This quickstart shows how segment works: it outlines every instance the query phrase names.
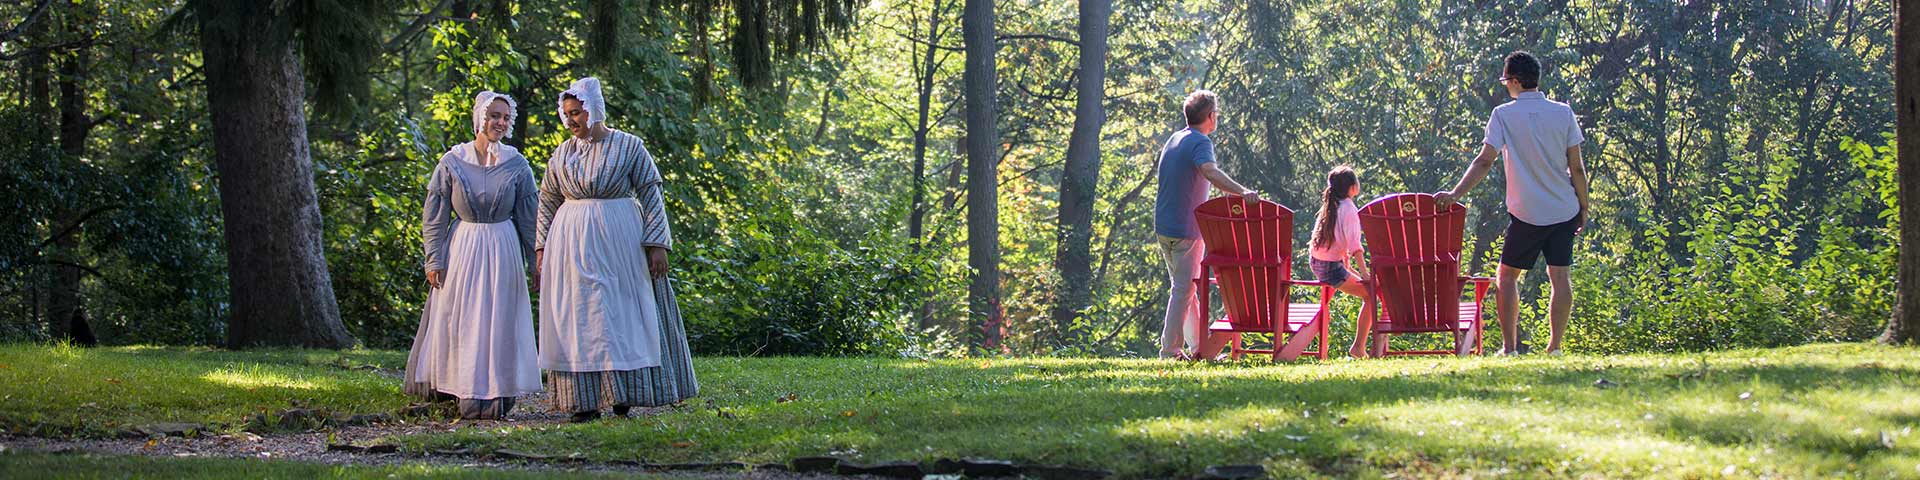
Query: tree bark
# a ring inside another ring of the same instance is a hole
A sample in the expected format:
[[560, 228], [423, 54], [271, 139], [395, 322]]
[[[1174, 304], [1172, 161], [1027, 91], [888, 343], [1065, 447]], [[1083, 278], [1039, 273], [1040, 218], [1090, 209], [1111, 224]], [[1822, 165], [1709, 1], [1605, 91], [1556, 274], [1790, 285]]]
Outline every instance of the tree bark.
[[1060, 289], [1052, 316], [1061, 342], [1070, 342], [1077, 338], [1071, 327], [1083, 310], [1091, 303], [1091, 243], [1093, 210], [1097, 196], [1101, 164], [1100, 137], [1105, 118], [1104, 105], [1104, 85], [1111, 0], [1079, 0], [1079, 79], [1074, 126], [1069, 139], [1061, 185], [1056, 266], [1060, 279]]
[[[52, 284], [49, 288], [48, 318], [52, 337], [57, 340], [66, 340], [80, 345], [93, 346], [98, 343], [86, 321], [80, 293], [83, 270], [75, 264], [81, 235], [75, 228], [53, 232], [52, 244], [57, 255], [68, 257], [71, 263], [52, 266]], [[86, 114], [87, 102], [85, 83], [90, 71], [88, 63], [89, 49], [83, 48], [74, 52], [62, 62], [59, 80], [59, 142], [62, 153], [59, 162], [77, 161], [85, 155], [87, 138], [94, 125], [90, 117]], [[77, 226], [86, 219], [78, 217], [79, 209], [74, 205], [66, 205], [56, 209], [55, 218], [61, 219], [58, 224]]]
[[1899, 0], [1895, 7], [1895, 87], [1897, 116], [1896, 143], [1899, 184], [1899, 221], [1900, 225], [1898, 253], [1897, 296], [1894, 312], [1880, 341], [1887, 344], [1912, 345], [1920, 340], [1920, 247], [1920, 215], [1920, 0]]
[[291, 28], [277, 21], [266, 5], [237, 1], [225, 3], [223, 15], [202, 14], [200, 27], [215, 161], [219, 176], [232, 305], [227, 334], [228, 347], [293, 346], [340, 349], [356, 344], [341, 322], [324, 254], [321, 212], [317, 203], [303, 107], [304, 79]]
[[[926, 42], [921, 46], [924, 50], [921, 62], [917, 88], [918, 100], [917, 108], [918, 120], [914, 131], [912, 200], [909, 222], [909, 240], [917, 252], [924, 234], [926, 157], [932, 120], [931, 105], [938, 65], [938, 44], [941, 37], [940, 28], [945, 2], [935, 0], [929, 12]], [[921, 327], [927, 327], [924, 317]]]
[[[931, 102], [934, 91], [934, 83], [939, 65], [938, 45], [942, 36], [941, 25], [947, 1], [935, 0], [928, 12], [926, 40], [917, 79], [917, 112], [918, 118], [914, 131], [912, 193], [908, 224], [908, 238], [910, 247], [917, 253], [923, 246], [925, 230], [924, 221], [927, 211], [926, 198], [926, 158], [932, 122]], [[917, 326], [924, 331], [938, 326], [932, 312], [934, 306], [932, 300], [927, 300], [918, 311]]]
[[997, 173], [998, 135], [996, 129], [996, 85], [994, 0], [965, 0], [962, 26], [966, 56], [963, 78], [966, 109], [968, 192], [967, 202], [969, 261], [971, 268], [969, 294], [969, 314], [976, 329], [972, 336], [974, 346], [990, 352], [1002, 348], [1004, 324], [999, 301]]

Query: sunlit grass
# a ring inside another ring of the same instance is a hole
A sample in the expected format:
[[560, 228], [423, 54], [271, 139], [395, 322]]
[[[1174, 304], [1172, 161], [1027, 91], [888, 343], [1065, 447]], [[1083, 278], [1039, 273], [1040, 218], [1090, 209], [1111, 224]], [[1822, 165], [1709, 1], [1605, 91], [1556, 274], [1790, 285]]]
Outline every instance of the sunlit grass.
[[394, 352], [274, 350], [235, 352], [190, 347], [119, 347], [90, 349], [61, 345], [0, 344], [0, 427], [10, 434], [112, 436], [126, 429], [163, 421], [232, 426], [241, 425], [249, 415], [298, 406], [341, 413], [388, 412], [407, 405], [408, 399], [398, 391], [397, 381], [371, 371], [372, 367], [396, 368], [404, 362], [403, 354]]
[[400, 439], [418, 448], [503, 448], [609, 460], [782, 462], [796, 456], [834, 454], [868, 462], [973, 457], [1110, 469], [1125, 477], [1192, 476], [1210, 465], [1258, 463], [1280, 477], [1460, 476], [1517, 475], [1528, 477], [1831, 477], [1899, 478], [1920, 476], [1920, 438], [1911, 434], [1920, 413], [1920, 357], [1915, 351], [1853, 344], [1699, 354], [1502, 359], [1417, 358], [1282, 365], [1253, 362], [1212, 365], [1143, 360], [1033, 359], [1029, 360], [697, 359], [705, 394], [684, 407], [651, 417], [577, 425], [468, 431]]

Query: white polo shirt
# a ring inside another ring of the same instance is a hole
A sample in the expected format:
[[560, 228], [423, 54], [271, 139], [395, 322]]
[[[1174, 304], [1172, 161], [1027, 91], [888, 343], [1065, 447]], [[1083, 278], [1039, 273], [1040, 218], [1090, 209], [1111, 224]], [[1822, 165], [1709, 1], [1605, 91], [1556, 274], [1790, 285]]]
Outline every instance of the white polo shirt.
[[1568, 170], [1567, 149], [1583, 142], [1584, 138], [1572, 110], [1568, 105], [1547, 99], [1538, 91], [1521, 92], [1517, 99], [1494, 108], [1487, 125], [1484, 143], [1503, 153], [1506, 179], [1506, 203], [1509, 212], [1520, 221], [1537, 226], [1553, 225], [1570, 220], [1579, 214], [1579, 204]]

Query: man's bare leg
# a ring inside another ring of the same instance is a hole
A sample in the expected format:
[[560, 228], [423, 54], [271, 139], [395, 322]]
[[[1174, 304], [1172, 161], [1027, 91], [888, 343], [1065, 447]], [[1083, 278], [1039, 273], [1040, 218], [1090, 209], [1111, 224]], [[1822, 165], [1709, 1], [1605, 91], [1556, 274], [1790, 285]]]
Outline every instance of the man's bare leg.
[[1517, 285], [1519, 277], [1524, 274], [1524, 270], [1501, 264], [1498, 269], [1496, 294], [1497, 302], [1497, 314], [1501, 328], [1502, 346], [1501, 351], [1506, 354], [1516, 354], [1519, 343], [1517, 321], [1519, 310]]
[[1550, 299], [1550, 339], [1546, 352], [1550, 354], [1559, 352], [1562, 346], [1563, 335], [1567, 327], [1573, 303], [1573, 293], [1570, 281], [1570, 267], [1548, 265], [1547, 269], [1552, 289]]

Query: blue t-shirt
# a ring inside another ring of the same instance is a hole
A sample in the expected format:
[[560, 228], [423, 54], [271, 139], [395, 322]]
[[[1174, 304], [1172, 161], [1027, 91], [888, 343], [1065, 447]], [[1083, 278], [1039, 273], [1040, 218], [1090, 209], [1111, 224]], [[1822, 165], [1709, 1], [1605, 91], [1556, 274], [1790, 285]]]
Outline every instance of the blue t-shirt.
[[1171, 135], [1164, 146], [1159, 161], [1158, 186], [1155, 207], [1155, 232], [1166, 237], [1189, 239], [1199, 237], [1199, 231], [1193, 210], [1208, 198], [1208, 183], [1200, 173], [1200, 167], [1215, 161], [1213, 143], [1209, 137], [1189, 127]]

